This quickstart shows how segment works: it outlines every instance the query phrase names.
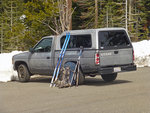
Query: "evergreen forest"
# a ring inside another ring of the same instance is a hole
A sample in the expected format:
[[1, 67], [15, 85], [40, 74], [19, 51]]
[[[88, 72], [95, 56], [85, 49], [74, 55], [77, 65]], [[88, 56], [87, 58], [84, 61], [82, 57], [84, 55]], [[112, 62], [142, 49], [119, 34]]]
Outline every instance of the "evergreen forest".
[[0, 0], [0, 53], [14, 51], [12, 50], [17, 50], [26, 51], [36, 43], [44, 36], [54, 35], [58, 35], [67, 30], [88, 29], [100, 28], [115, 27], [121, 27], [126, 28], [130, 36], [132, 41], [149, 40], [150, 38], [150, 0]]

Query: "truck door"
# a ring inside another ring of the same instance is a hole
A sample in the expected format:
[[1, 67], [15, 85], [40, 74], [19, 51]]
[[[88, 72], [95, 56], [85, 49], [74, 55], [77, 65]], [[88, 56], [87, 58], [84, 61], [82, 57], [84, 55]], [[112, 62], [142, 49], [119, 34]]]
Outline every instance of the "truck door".
[[129, 64], [133, 63], [133, 59], [132, 52], [133, 52], [132, 45], [130, 41], [128, 36], [124, 30], [113, 30], [109, 31], [99, 31], [98, 35], [99, 39], [100, 58], [100, 65], [103, 66], [117, 66], [122, 65]]
[[31, 72], [35, 74], [51, 74], [52, 72], [52, 63], [51, 52], [52, 42], [53, 38], [46, 38], [42, 39], [33, 49], [33, 53], [32, 51], [29, 57], [29, 65], [30, 65], [29, 67], [31, 68]]

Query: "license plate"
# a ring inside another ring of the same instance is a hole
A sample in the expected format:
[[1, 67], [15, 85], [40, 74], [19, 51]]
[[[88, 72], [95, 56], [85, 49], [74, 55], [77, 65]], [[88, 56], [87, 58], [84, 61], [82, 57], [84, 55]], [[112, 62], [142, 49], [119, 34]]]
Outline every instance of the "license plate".
[[121, 71], [121, 67], [115, 67], [114, 70], [114, 72], [120, 72]]

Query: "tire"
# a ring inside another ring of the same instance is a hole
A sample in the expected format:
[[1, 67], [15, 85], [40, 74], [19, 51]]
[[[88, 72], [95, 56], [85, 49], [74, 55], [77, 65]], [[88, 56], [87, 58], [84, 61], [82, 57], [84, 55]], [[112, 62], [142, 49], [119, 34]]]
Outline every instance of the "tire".
[[107, 74], [101, 75], [102, 79], [106, 82], [110, 82], [114, 81], [117, 77], [117, 73], [112, 73], [114, 74]]
[[97, 75], [88, 75], [91, 77], [95, 77]]
[[[79, 74], [79, 80], [78, 81], [79, 85], [83, 84], [85, 80], [85, 76], [83, 74], [81, 70], [81, 69], [80, 67]], [[73, 71], [74, 71], [76, 64], [77, 63], [72, 62], [68, 62], [64, 64], [64, 67], [68, 67]]]
[[80, 68], [79, 75], [79, 85], [82, 85], [84, 83], [85, 79], [85, 77], [82, 72]]
[[27, 66], [24, 64], [20, 64], [18, 67], [17, 71], [18, 73], [18, 77], [20, 82], [28, 82], [30, 79], [30, 72], [28, 70]]

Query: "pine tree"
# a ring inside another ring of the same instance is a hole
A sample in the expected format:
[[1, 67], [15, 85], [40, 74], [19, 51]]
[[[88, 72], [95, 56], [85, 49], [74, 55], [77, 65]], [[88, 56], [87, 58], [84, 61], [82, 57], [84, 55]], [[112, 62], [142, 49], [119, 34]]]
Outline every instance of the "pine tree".
[[140, 23], [140, 29], [139, 27], [141, 34], [140, 32], [141, 36], [140, 34], [141, 39], [148, 39], [148, 38], [150, 34], [150, 15], [149, 17], [150, 13], [150, 0], [143, 0], [145, 1], [139, 0], [139, 4], [140, 3], [138, 7], [139, 7], [140, 13], [140, 20], [141, 18]]
[[101, 11], [99, 22], [100, 20], [100, 25], [98, 26], [103, 27], [125, 27], [125, 1], [119, 0], [112, 1], [114, 0], [109, 0], [107, 1], [101, 1], [100, 4], [101, 4], [100, 7], [100, 13]]
[[[1, 39], [2, 41], [0, 42], [4, 44], [3, 45], [1, 44], [2, 45], [1, 48], [6, 51], [3, 52], [13, 51], [12, 50], [18, 49], [19, 39], [18, 35], [20, 35], [20, 33], [18, 33], [18, 29], [19, 30], [24, 27], [20, 26], [22, 27], [19, 26], [20, 17], [22, 13], [21, 12], [21, 7], [22, 9], [21, 5], [23, 2], [24, 1], [16, 0], [3, 0], [1, 6], [1, 10], [2, 8], [1, 14], [3, 18], [1, 18], [2, 23], [1, 27], [3, 25], [1, 32], [3, 31], [2, 35], [1, 36], [2, 38]], [[13, 30], [15, 29], [17, 28], [17, 30]], [[20, 24], [21, 26], [21, 23]], [[19, 27], [21, 28], [18, 28]], [[6, 38], [3, 38], [4, 37]]]
[[95, 27], [94, 21], [95, 17], [95, 4], [93, 0], [79, 0], [81, 1], [77, 1], [77, 3], [79, 6], [79, 8], [81, 12], [80, 18], [81, 20], [80, 28], [82, 29], [93, 28]]
[[25, 4], [25, 8], [26, 7], [24, 12], [26, 16], [26, 20], [28, 21], [28, 25], [30, 28], [34, 28], [35, 31], [35, 29], [42, 30], [37, 28], [39, 27], [44, 28], [47, 32], [46, 28], [47, 29], [50, 31], [46, 33], [49, 34], [55, 34], [57, 35], [63, 32], [64, 31], [72, 29], [72, 1], [68, 0], [48, 0], [44, 1], [35, 0], [28, 2]]

